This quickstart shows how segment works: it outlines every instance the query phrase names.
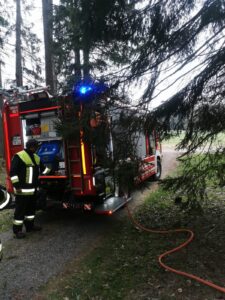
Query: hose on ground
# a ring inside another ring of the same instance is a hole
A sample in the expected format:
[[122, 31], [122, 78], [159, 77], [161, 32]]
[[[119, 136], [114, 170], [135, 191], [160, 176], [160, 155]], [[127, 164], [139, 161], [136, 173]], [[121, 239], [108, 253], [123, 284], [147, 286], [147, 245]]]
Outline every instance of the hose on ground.
[[127, 204], [126, 203], [126, 207], [128, 214], [129, 218], [134, 225], [138, 228], [144, 231], [152, 233], [164, 234], [175, 233], [182, 233], [180, 232], [188, 233], [189, 235], [188, 239], [183, 243], [176, 247], [161, 254], [158, 259], [160, 266], [164, 268], [164, 269], [174, 273], [191, 279], [201, 283], [223, 293], [225, 293], [225, 288], [215, 284], [212, 282], [201, 278], [197, 276], [190, 273], [189, 273], [175, 269], [165, 264], [163, 261], [164, 258], [169, 255], [180, 250], [188, 245], [193, 240], [194, 236], [194, 234], [192, 230], [188, 229], [184, 229], [164, 230], [156, 230], [148, 228], [139, 223], [137, 220], [135, 220]]

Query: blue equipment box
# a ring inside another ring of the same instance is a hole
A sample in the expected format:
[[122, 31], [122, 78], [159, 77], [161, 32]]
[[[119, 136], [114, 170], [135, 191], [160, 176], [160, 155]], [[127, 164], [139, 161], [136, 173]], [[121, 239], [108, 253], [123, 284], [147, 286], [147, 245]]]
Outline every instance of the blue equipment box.
[[62, 159], [61, 148], [61, 142], [59, 141], [47, 141], [42, 143], [37, 153], [44, 164], [52, 168], [56, 169], [59, 161]]

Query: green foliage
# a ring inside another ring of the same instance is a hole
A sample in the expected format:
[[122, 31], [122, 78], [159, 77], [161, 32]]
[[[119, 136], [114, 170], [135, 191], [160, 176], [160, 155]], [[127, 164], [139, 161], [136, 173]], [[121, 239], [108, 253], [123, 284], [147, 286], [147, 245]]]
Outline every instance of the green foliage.
[[215, 153], [211, 153], [197, 154], [191, 156], [180, 158], [180, 164], [178, 176], [165, 179], [162, 183], [163, 187], [168, 190], [174, 191], [177, 196], [185, 196], [187, 200], [184, 206], [191, 208], [199, 208], [202, 204], [202, 202], [208, 199], [207, 186], [218, 186], [223, 187], [225, 184], [224, 171], [225, 163], [224, 152], [216, 151]]
[[[140, 164], [140, 160], [137, 155], [137, 142], [140, 132], [143, 132], [142, 124], [140, 123], [135, 111], [127, 109], [127, 113], [113, 101], [116, 95], [114, 95], [112, 90], [89, 99], [85, 99], [83, 102], [73, 96], [61, 97], [58, 104], [63, 107], [61, 118], [55, 125], [59, 135], [64, 137], [65, 140], [71, 140], [79, 143], [81, 139], [91, 148], [94, 156], [94, 167], [100, 166], [109, 170], [109, 172], [115, 179], [120, 188], [120, 192], [130, 192], [134, 187], [134, 180], [138, 175]], [[94, 120], [94, 125], [91, 124]], [[110, 98], [105, 96], [111, 96]]]
[[[94, 74], [97, 67], [104, 73], [109, 70], [114, 70], [106, 77], [110, 82], [116, 84], [120, 95], [126, 95], [132, 83], [141, 83], [144, 79], [147, 85], [143, 92], [137, 108], [144, 111], [148, 109], [148, 105], [156, 95], [159, 87], [171, 76], [175, 75], [193, 62], [197, 65], [198, 71], [191, 78], [190, 82], [167, 101], [150, 113], [146, 113], [144, 117], [137, 116], [140, 122], [127, 116], [126, 126], [131, 140], [140, 127], [150, 131], [157, 126], [162, 138], [167, 138], [172, 135], [178, 134], [185, 129], [184, 137], [177, 147], [185, 152], [181, 155], [187, 158], [186, 166], [191, 159], [192, 154], [201, 149], [209, 153], [217, 151], [224, 153], [224, 145], [215, 144], [217, 136], [225, 131], [224, 113], [224, 87], [225, 75], [224, 70], [225, 58], [224, 35], [225, 17], [224, 4], [222, 0], [208, 0], [200, 2], [195, 0], [182, 0], [177, 2], [172, 0], [150, 1], [144, 3], [140, 0], [134, 1], [115, 1], [91, 0], [71, 1], [62, 0], [55, 11], [55, 47], [58, 60], [58, 72], [72, 82], [81, 75], [78, 71], [88, 66], [89, 73]], [[184, 167], [185, 172], [177, 182], [190, 185], [185, 191], [194, 194], [193, 199], [202, 198], [208, 173], [216, 174], [221, 172], [219, 155], [215, 155], [215, 160], [210, 159], [207, 166], [210, 172], [203, 166], [187, 171]], [[119, 131], [116, 136], [118, 140], [117, 144], [123, 144], [117, 157], [133, 156], [132, 150], [128, 149], [129, 141], [123, 139]], [[83, 51], [84, 61], [83, 67], [77, 56], [77, 49]], [[160, 76], [164, 70], [169, 70], [169, 75], [162, 80]], [[138, 124], [137, 130], [134, 124]]]
[[1, 217], [0, 220], [0, 232], [4, 232], [10, 229], [11, 229], [13, 218], [13, 211], [9, 209], [7, 209], [0, 212]]
[[[1, 34], [0, 41], [2, 50], [1, 53], [1, 63], [5, 63], [9, 58], [9, 51], [8, 47], [14, 47], [16, 56], [18, 54], [18, 47], [16, 50], [16, 40], [12, 41], [15, 37], [16, 29], [16, 24], [17, 4], [20, 2], [21, 4], [21, 18], [20, 22], [21, 28], [21, 36], [16, 38], [21, 39], [21, 43], [20, 47], [22, 51], [22, 59], [21, 57], [23, 68], [23, 76], [27, 84], [31, 86], [36, 86], [42, 84], [42, 78], [41, 73], [42, 69], [40, 55], [40, 49], [41, 41], [33, 30], [33, 24], [30, 17], [26, 18], [33, 13], [32, 9], [34, 8], [34, 1], [0, 1], [0, 2], [0, 26], [5, 28], [1, 30]], [[12, 78], [7, 78], [8, 81], [15, 83]], [[18, 74], [18, 70], [15, 72], [13, 72]], [[8, 73], [11, 74], [12, 70]]]
[[[215, 298], [218, 292], [206, 287], [200, 289], [198, 284], [188, 282], [184, 278], [174, 277], [172, 273], [165, 272], [158, 264], [158, 258], [160, 254], [181, 244], [188, 238], [186, 234], [162, 234], [147, 233], [136, 228], [126, 220], [119, 221], [117, 217], [111, 233], [107, 232], [100, 244], [95, 244], [95, 248], [80, 261], [75, 260], [66, 272], [48, 285], [42, 292], [46, 299], [61, 299], [65, 298], [74, 299], [140, 299], [149, 297], [163, 299], [179, 299], [181, 295], [177, 290], [182, 287], [182, 297], [190, 298], [190, 291], [197, 298]], [[223, 228], [225, 207], [223, 199], [223, 189], [217, 199], [219, 190], [212, 190], [210, 201], [204, 205], [204, 214], [200, 215], [183, 209], [180, 205], [174, 205], [174, 194], [163, 191], [159, 189], [148, 196], [145, 202], [134, 215], [135, 220], [145, 227], [157, 230], [161, 229], [165, 230], [191, 227], [194, 231], [196, 237], [190, 248], [185, 249], [179, 253], [173, 254], [164, 261], [168, 265], [180, 270], [196, 274], [196, 263], [198, 267], [198, 276], [205, 278], [206, 274], [211, 279], [215, 274], [215, 264], [221, 271], [221, 260], [224, 256], [223, 249], [223, 241], [218, 250], [218, 246], [223, 240], [224, 232]], [[225, 276], [217, 272], [217, 283]]]
[[[96, 71], [97, 69], [102, 71], [108, 69], [110, 60], [120, 65], [123, 61], [127, 61], [127, 56], [124, 50], [129, 48], [124, 41], [124, 36], [127, 31], [126, 24], [122, 21], [127, 18], [134, 5], [131, 1], [123, 0], [118, 1], [112, 0], [106, 2], [102, 0], [96, 0], [68, 1], [62, 0], [59, 6], [55, 6], [55, 34], [54, 51], [57, 58], [57, 72], [66, 77], [67, 81], [72, 79], [74, 81], [81, 76], [80, 71], [83, 70], [83, 76]], [[84, 57], [83, 66], [81, 63], [78, 51], [82, 50]], [[66, 83], [61, 82], [62, 85]]]
[[[224, 143], [217, 143], [217, 135], [225, 131], [224, 114], [224, 78], [225, 50], [223, 40], [224, 16], [223, 2], [210, 0], [202, 2], [202, 5], [196, 6], [198, 1], [182, 1], [175, 7], [170, 3], [171, 11], [166, 2], [164, 7], [161, 1], [156, 3], [152, 11], [151, 4], [147, 5], [145, 9], [149, 9], [149, 13], [153, 11], [151, 15], [146, 14], [146, 19], [151, 20], [148, 27], [143, 23], [144, 28], [152, 33], [151, 37], [143, 37], [143, 43], [137, 51], [140, 55], [132, 64], [131, 72], [134, 77], [156, 68], [161, 68], [164, 62], [173, 59], [175, 63], [174, 74], [202, 54], [202, 68], [187, 85], [155, 110], [150, 117], [156, 120], [160, 119], [159, 128], [163, 138], [180, 134], [181, 130], [185, 129], [183, 138], [177, 145], [178, 149], [184, 151], [181, 155], [183, 166], [182, 173], [178, 178], [174, 178], [167, 182], [166, 187], [173, 187], [175, 191], [181, 191], [187, 195], [190, 205], [198, 207], [198, 201], [206, 197], [206, 184], [209, 179], [213, 179], [216, 184], [221, 184], [223, 180], [223, 168], [224, 164], [222, 158], [224, 151]], [[151, 102], [152, 88], [149, 93], [143, 96], [142, 103]], [[193, 154], [200, 152], [205, 154], [200, 159], [193, 164]], [[199, 42], [203, 35], [206, 39], [203, 43]]]

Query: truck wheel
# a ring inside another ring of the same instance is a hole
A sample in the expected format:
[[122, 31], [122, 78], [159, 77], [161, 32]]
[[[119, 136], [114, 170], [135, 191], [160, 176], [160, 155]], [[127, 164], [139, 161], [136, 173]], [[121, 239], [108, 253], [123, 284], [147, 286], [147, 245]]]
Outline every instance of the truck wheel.
[[162, 171], [162, 168], [160, 160], [157, 160], [157, 171], [155, 175], [154, 176], [154, 180], [156, 180], [156, 181], [160, 179]]
[[7, 207], [11, 202], [11, 196], [4, 187], [0, 187], [0, 210], [1, 210]]

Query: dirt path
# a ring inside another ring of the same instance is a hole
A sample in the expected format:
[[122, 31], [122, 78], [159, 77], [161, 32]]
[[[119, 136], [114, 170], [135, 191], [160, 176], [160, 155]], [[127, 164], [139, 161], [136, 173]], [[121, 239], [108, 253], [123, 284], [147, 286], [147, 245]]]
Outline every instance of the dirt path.
[[[55, 211], [45, 212], [38, 215], [38, 220], [43, 226], [43, 231], [39, 233], [32, 233], [23, 240], [14, 240], [11, 232], [6, 232], [0, 235], [4, 245], [4, 256], [0, 266], [0, 299], [5, 300], [13, 299], [20, 300], [32, 299], [36, 291], [51, 278], [57, 275], [64, 270], [66, 265], [73, 259], [80, 256], [89, 251], [99, 242], [101, 238], [108, 230], [112, 229], [116, 219], [125, 216], [125, 211], [121, 211], [110, 217], [96, 215], [83, 215], [70, 211]], [[171, 148], [165, 148], [163, 152], [164, 153], [163, 162], [163, 178], [175, 168], [177, 153]], [[154, 182], [149, 188], [143, 192], [138, 192], [134, 193], [131, 207], [135, 207], [141, 203], [150, 190], [154, 190], [157, 186]]]

